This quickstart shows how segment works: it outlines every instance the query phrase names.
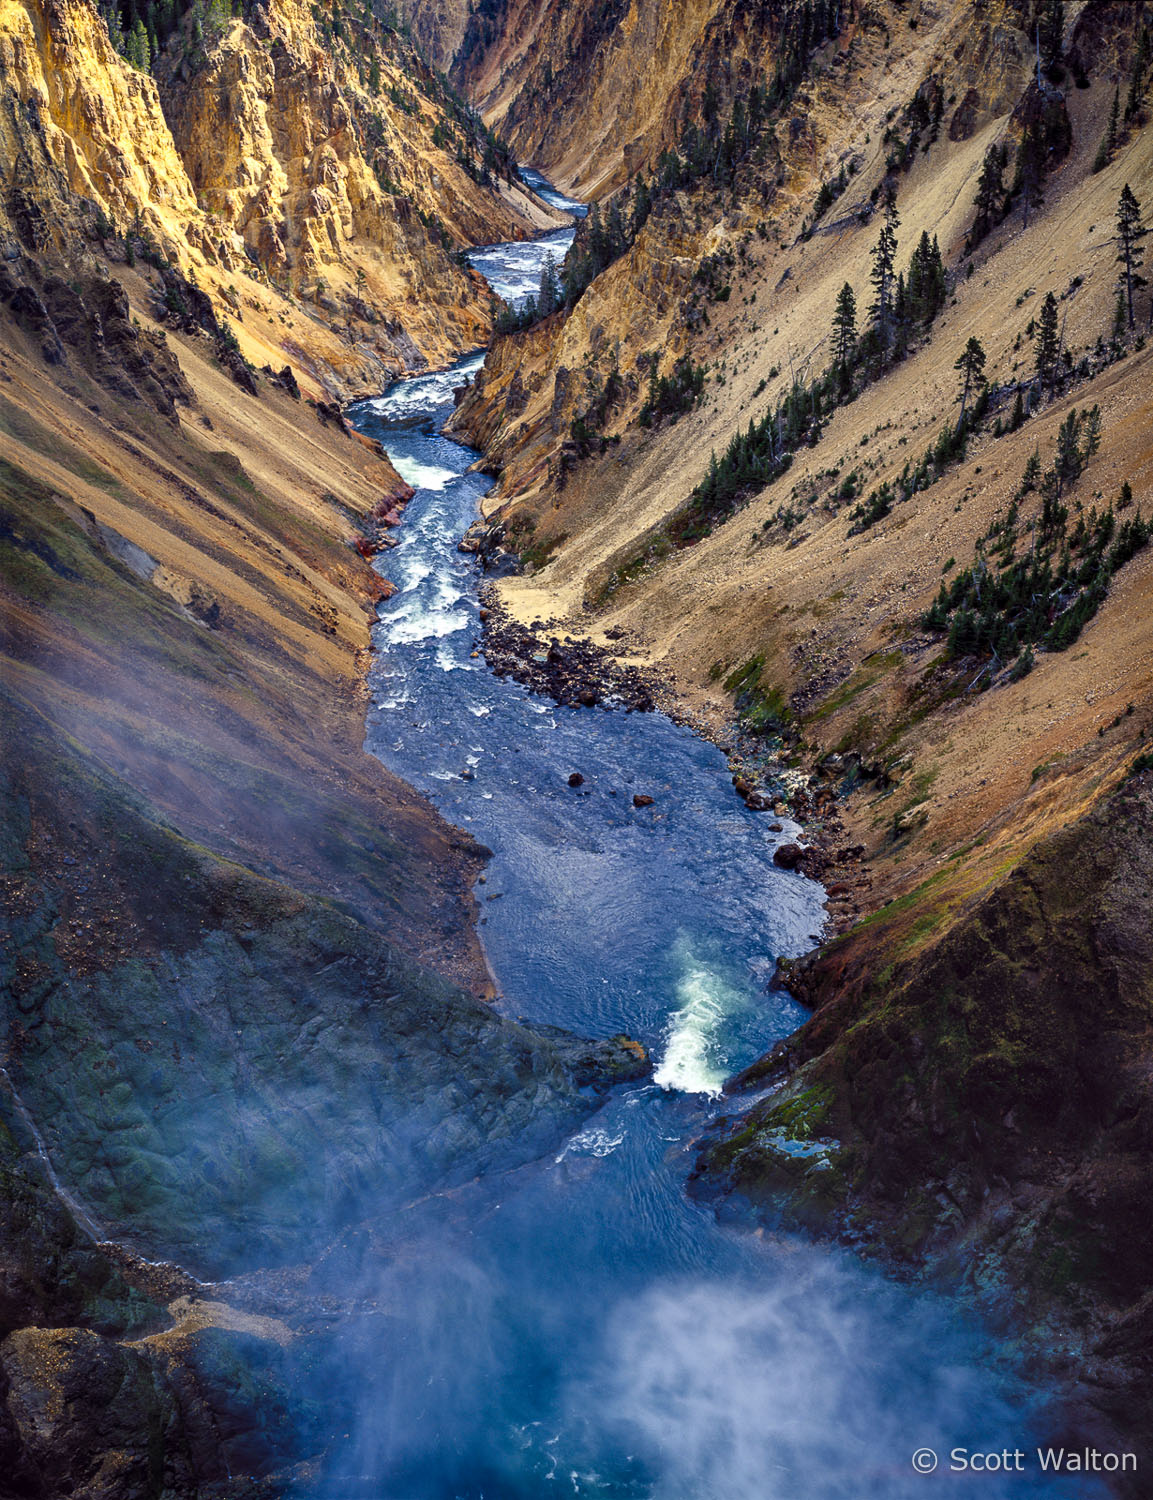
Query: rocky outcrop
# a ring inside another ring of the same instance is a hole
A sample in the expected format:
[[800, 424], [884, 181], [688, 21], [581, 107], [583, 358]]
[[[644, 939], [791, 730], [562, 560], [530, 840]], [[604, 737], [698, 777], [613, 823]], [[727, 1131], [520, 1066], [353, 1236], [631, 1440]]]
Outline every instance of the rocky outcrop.
[[[457, 155], [477, 150], [466, 115], [461, 124], [448, 115], [435, 79], [397, 35], [373, 24], [343, 23], [346, 29], [324, 42], [308, 7], [281, 0], [254, 13], [250, 23], [231, 25], [203, 56], [172, 45], [161, 62], [163, 101], [181, 159], [209, 220], [239, 234], [249, 256], [274, 279], [300, 289], [315, 299], [337, 290], [352, 297], [355, 312], [382, 318], [384, 338], [394, 322], [421, 351], [474, 347], [488, 335], [488, 301], [479, 282], [447, 253], [464, 244], [523, 236], [534, 224], [495, 191], [481, 186], [462, 167]], [[375, 88], [365, 87], [366, 69], [372, 72]]]
[[297, 1462], [316, 1432], [316, 1411], [298, 1401], [304, 1350], [270, 1319], [250, 1318], [222, 1327], [202, 1315], [182, 1319], [171, 1331], [122, 1340], [83, 1329], [25, 1328], [0, 1342], [0, 1380], [5, 1398], [0, 1424], [0, 1450], [13, 1492], [37, 1500], [86, 1491], [117, 1498], [159, 1492], [180, 1496], [236, 1493], [236, 1473], [244, 1473], [246, 1494], [270, 1497], [283, 1491], [283, 1481], [271, 1476]]
[[75, 251], [77, 227], [99, 209], [113, 223], [139, 226], [174, 258], [195, 253], [234, 267], [240, 264], [240, 245], [213, 234], [197, 207], [195, 195], [164, 118], [155, 81], [126, 64], [112, 48], [103, 19], [83, 0], [8, 5], [0, 18], [0, 65], [3, 101], [0, 117], [0, 156], [5, 164], [0, 220], [15, 240], [34, 251]]
[[561, 182], [590, 196], [651, 162], [674, 139], [680, 112], [703, 92], [709, 74], [727, 48], [721, 66], [730, 78], [756, 65], [749, 54], [765, 50], [773, 19], [764, 8], [728, 4], [723, 0], [695, 0], [673, 8], [648, 0], [617, 0], [593, 8], [567, 6], [548, 0], [491, 0], [473, 10], [453, 62], [452, 75], [515, 146], [521, 158], [533, 162]]
[[441, 71], [448, 74], [459, 51], [467, 29], [472, 8], [471, 0], [402, 0], [399, 7], [412, 31], [414, 38], [424, 54]]
[[6, 268], [0, 265], [0, 304], [16, 324], [39, 341], [42, 357], [50, 364], [66, 364], [71, 356], [101, 384], [125, 399], [144, 402], [175, 423], [177, 402], [190, 404], [193, 393], [162, 333], [144, 334], [132, 319], [128, 299], [120, 282], [98, 273], [67, 282], [53, 273], [42, 279], [39, 290], [31, 283], [18, 284]]

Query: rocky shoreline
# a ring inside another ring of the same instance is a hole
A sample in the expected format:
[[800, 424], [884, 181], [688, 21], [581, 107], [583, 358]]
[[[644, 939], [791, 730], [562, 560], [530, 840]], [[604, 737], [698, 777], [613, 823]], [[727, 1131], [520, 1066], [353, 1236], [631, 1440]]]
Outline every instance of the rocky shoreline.
[[[748, 732], [737, 719], [719, 725], [691, 708], [672, 679], [655, 668], [622, 662], [613, 652], [585, 638], [557, 634], [549, 621], [535, 620], [528, 626], [515, 619], [502, 603], [496, 583], [488, 582], [480, 588], [482, 633], [478, 649], [497, 676], [512, 678], [531, 692], [550, 697], [561, 707], [623, 709], [627, 712], [660, 712], [717, 746], [728, 758], [735, 794], [750, 811], [799, 823], [803, 842], [785, 842], [774, 851], [774, 863], [826, 885], [829, 909], [825, 941], [847, 930], [870, 909], [871, 881], [861, 844], [852, 844], [837, 806], [842, 786], [855, 770], [834, 756], [808, 769], [786, 767], [780, 760], [781, 743]], [[780, 961], [777, 982], [790, 985], [822, 951], [820, 946], [801, 959]], [[784, 832], [780, 821], [769, 823], [773, 832]], [[624, 633], [609, 632], [608, 639], [625, 640]]]

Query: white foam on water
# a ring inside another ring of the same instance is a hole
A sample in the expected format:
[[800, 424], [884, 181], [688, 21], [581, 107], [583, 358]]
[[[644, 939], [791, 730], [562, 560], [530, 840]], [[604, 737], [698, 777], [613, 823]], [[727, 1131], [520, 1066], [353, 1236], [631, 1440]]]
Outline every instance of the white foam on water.
[[464, 596], [456, 582], [452, 579], [442, 575], [437, 578], [436, 588], [431, 602], [436, 609], [445, 609], [461, 601]]
[[444, 489], [448, 483], [459, 477], [456, 472], [438, 465], [424, 463], [417, 459], [409, 456], [390, 453], [389, 457], [394, 467], [404, 480], [416, 489], [438, 491]]
[[400, 586], [403, 592], [407, 592], [415, 588], [432, 573], [432, 565], [414, 552], [410, 557], [403, 549], [398, 556], [398, 570], [400, 574]]
[[722, 1050], [722, 1031], [724, 1020], [745, 1005], [744, 997], [720, 976], [697, 961], [687, 951], [683, 959], [684, 970], [675, 988], [680, 1005], [670, 1018], [665, 1051], [654, 1073], [654, 1082], [664, 1089], [713, 1096], [720, 1095], [728, 1072]]
[[436, 664], [442, 672], [467, 671], [474, 671], [478, 669], [474, 663], [460, 659], [453, 653], [452, 648], [446, 645], [442, 645], [437, 647]]
[[427, 610], [414, 601], [413, 605], [403, 608], [393, 615], [384, 618], [383, 622], [388, 640], [397, 644], [409, 644], [438, 639], [467, 629], [469, 624], [468, 616], [461, 612], [445, 613]]
[[567, 1141], [555, 1159], [558, 1164], [564, 1161], [568, 1155], [589, 1155], [600, 1158], [608, 1156], [620, 1146], [625, 1138], [624, 1131], [615, 1136], [602, 1127], [594, 1127], [578, 1133]]
[[454, 389], [472, 377], [483, 364], [485, 354], [479, 353], [447, 370], [397, 381], [383, 396], [373, 398], [362, 404], [387, 420], [403, 422], [407, 419], [427, 417], [430, 408], [448, 404], [452, 399]]
[[468, 712], [472, 715], [479, 718], [488, 716], [493, 711], [490, 705], [469, 705]]
[[479, 247], [469, 253], [470, 264], [483, 275], [497, 293], [514, 306], [522, 305], [527, 298], [538, 292], [545, 255], [551, 253], [559, 268], [573, 241], [575, 232], [569, 228], [552, 232], [534, 241], [516, 242]]

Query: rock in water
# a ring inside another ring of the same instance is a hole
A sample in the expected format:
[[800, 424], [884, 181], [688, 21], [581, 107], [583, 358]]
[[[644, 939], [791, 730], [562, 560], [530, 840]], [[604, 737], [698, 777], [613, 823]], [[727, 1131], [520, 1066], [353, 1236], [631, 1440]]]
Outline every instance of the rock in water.
[[627, 1035], [619, 1034], [603, 1041], [592, 1041], [574, 1035], [561, 1028], [534, 1024], [533, 1033], [551, 1043], [569, 1077], [578, 1088], [605, 1091], [619, 1084], [641, 1080], [652, 1075], [653, 1064], [643, 1045]]

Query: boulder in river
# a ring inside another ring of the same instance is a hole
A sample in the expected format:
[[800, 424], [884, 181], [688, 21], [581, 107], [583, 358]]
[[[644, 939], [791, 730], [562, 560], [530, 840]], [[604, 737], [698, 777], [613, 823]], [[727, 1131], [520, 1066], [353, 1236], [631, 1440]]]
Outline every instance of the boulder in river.
[[786, 843], [781, 845], [774, 851], [773, 860], [776, 865], [787, 870], [795, 870], [803, 859], [804, 849], [796, 843]]
[[574, 772], [568, 778], [568, 785], [572, 788], [577, 788], [584, 784], [585, 777], [579, 772]]
[[638, 809], [648, 807], [653, 805], [655, 799], [651, 796], [643, 794], [636, 794], [633, 798], [633, 806]]

